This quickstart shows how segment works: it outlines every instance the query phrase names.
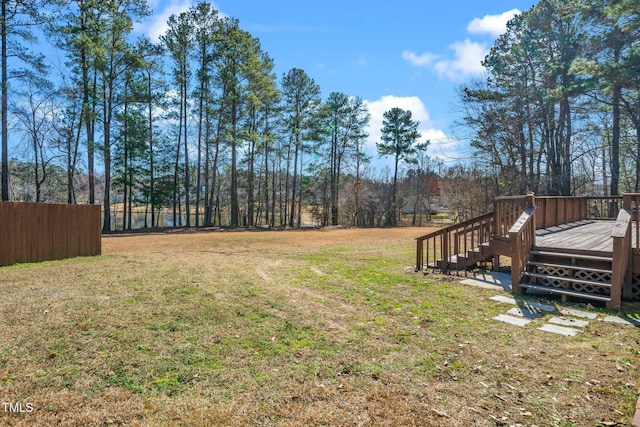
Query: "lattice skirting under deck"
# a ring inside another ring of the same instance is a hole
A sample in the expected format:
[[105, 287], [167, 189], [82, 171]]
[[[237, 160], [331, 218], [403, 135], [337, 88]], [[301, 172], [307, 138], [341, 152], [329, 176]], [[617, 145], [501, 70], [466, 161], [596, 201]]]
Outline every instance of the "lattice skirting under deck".
[[[607, 282], [611, 282], [611, 275], [606, 273], [601, 273], [584, 270], [576, 270], [573, 276], [570, 274], [571, 270], [567, 268], [563, 268], [547, 266], [537, 266], [537, 272], [543, 274], [561, 277], [572, 277], [580, 279], [584, 279], [594, 281]], [[564, 288], [584, 292], [602, 295], [609, 295], [609, 289], [586, 284], [571, 283], [550, 278], [536, 278], [536, 284], [557, 288]]]
[[[557, 288], [568, 288], [583, 292], [594, 293], [602, 295], [609, 295], [609, 289], [585, 284], [580, 284], [570, 283], [552, 279], [540, 278], [535, 279], [536, 284]], [[611, 282], [611, 275], [607, 273], [600, 273], [583, 270], [576, 270], [573, 277], [578, 278], [595, 281], [607, 282]], [[536, 272], [553, 276], [570, 277], [570, 270], [566, 268], [561, 268], [545, 266], [539, 266]], [[640, 273], [636, 273], [632, 275], [631, 294], [631, 301], [640, 301]]]

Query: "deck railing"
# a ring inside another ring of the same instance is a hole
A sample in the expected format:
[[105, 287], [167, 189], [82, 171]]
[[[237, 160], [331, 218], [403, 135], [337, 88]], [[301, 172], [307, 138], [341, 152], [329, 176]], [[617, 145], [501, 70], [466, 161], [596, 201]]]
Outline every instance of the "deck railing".
[[602, 197], [591, 196], [587, 197], [586, 196], [588, 212], [588, 219], [594, 219], [598, 220], [607, 219], [613, 219], [617, 218], [619, 212], [622, 207], [623, 201], [623, 196], [604, 196]]
[[535, 198], [536, 212], [536, 228], [541, 229], [584, 220], [593, 219], [599, 220], [606, 219], [612, 220], [616, 218], [621, 207], [622, 201], [622, 196], [599, 197], [595, 196], [568, 197], [560, 196], [543, 196]]
[[533, 194], [528, 195], [518, 196], [499, 197], [494, 200], [495, 232], [495, 236], [504, 237], [509, 237], [509, 231], [513, 225], [518, 219], [522, 213], [527, 207], [532, 205]]
[[531, 249], [535, 244], [535, 219], [534, 212], [538, 209], [534, 206], [528, 206], [509, 231], [512, 250], [511, 264], [512, 284], [512, 293], [521, 293], [522, 291], [519, 285], [522, 273], [526, 267], [529, 257]]
[[444, 272], [448, 271], [450, 257], [454, 255], [462, 254], [474, 249], [483, 244], [489, 242], [493, 233], [493, 213], [490, 212], [466, 221], [451, 225], [431, 233], [416, 238], [417, 245], [416, 256], [416, 271], [421, 270], [424, 265], [428, 265], [440, 261], [440, 265], [436, 265]]

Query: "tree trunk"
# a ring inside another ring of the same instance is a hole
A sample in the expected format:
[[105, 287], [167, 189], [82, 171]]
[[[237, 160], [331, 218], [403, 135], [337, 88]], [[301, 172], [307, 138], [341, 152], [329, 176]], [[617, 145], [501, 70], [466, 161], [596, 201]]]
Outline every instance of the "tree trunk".
[[231, 202], [230, 223], [231, 227], [238, 227], [239, 223], [239, 207], [238, 194], [237, 171], [237, 116], [237, 104], [235, 99], [232, 100], [231, 119], [232, 123], [231, 148]]
[[188, 119], [187, 114], [187, 102], [188, 98], [186, 78], [187, 74], [186, 65], [186, 57], [184, 60], [184, 67], [183, 74], [184, 78], [183, 89], [183, 116], [184, 124], [183, 128], [184, 136], [184, 150], [185, 172], [185, 203], [186, 223], [186, 227], [191, 227], [191, 222], [190, 218], [191, 214], [190, 205], [190, 174], [188, 150], [187, 133], [188, 135], [187, 123]]
[[1, 59], [2, 63], [1, 70], [1, 125], [2, 162], [1, 181], [1, 201], [9, 201], [9, 179], [8, 156], [8, 97], [7, 92], [8, 86], [7, 82], [8, 78], [7, 61], [7, 20], [6, 5], [8, 0], [2, 0], [1, 9], [0, 25], [1, 49]]
[[[153, 111], [152, 80], [150, 71], [147, 77], [147, 89], [149, 98], [148, 103], [149, 146], [150, 176], [150, 185], [149, 196], [151, 208], [151, 226], [155, 226], [155, 204], [156, 196], [155, 192], [154, 151], [153, 126]], [[147, 226], [147, 217], [145, 213], [145, 229]]]
[[291, 197], [291, 208], [289, 222], [289, 227], [294, 227], [295, 221], [294, 222], [295, 216], [295, 207], [297, 184], [297, 172], [299, 149], [299, 141], [297, 140], [295, 141], [294, 160], [293, 162], [294, 166], [291, 188], [292, 186]]

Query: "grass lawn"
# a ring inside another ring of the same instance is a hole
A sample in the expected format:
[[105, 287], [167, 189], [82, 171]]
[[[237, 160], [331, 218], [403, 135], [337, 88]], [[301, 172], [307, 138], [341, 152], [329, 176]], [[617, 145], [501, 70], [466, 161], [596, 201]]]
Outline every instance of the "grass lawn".
[[570, 338], [491, 320], [506, 307], [489, 299], [498, 292], [458, 284], [457, 278], [404, 273], [414, 259], [414, 237], [425, 233], [425, 229], [254, 232], [180, 232], [105, 236], [102, 256], [0, 268], [0, 425], [128, 426], [204, 426], [227, 425], [300, 426], [304, 425], [475, 426], [589, 426], [631, 424], [640, 382], [640, 334], [638, 328], [593, 321], [580, 334]]

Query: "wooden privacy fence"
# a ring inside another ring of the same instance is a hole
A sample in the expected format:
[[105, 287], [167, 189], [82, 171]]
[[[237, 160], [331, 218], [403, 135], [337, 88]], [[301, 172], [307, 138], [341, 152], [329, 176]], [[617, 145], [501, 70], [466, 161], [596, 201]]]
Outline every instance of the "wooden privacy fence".
[[79, 256], [93, 256], [101, 254], [101, 238], [100, 205], [77, 205], [7, 202], [0, 202], [0, 266], [18, 263], [35, 262], [69, 258]]

